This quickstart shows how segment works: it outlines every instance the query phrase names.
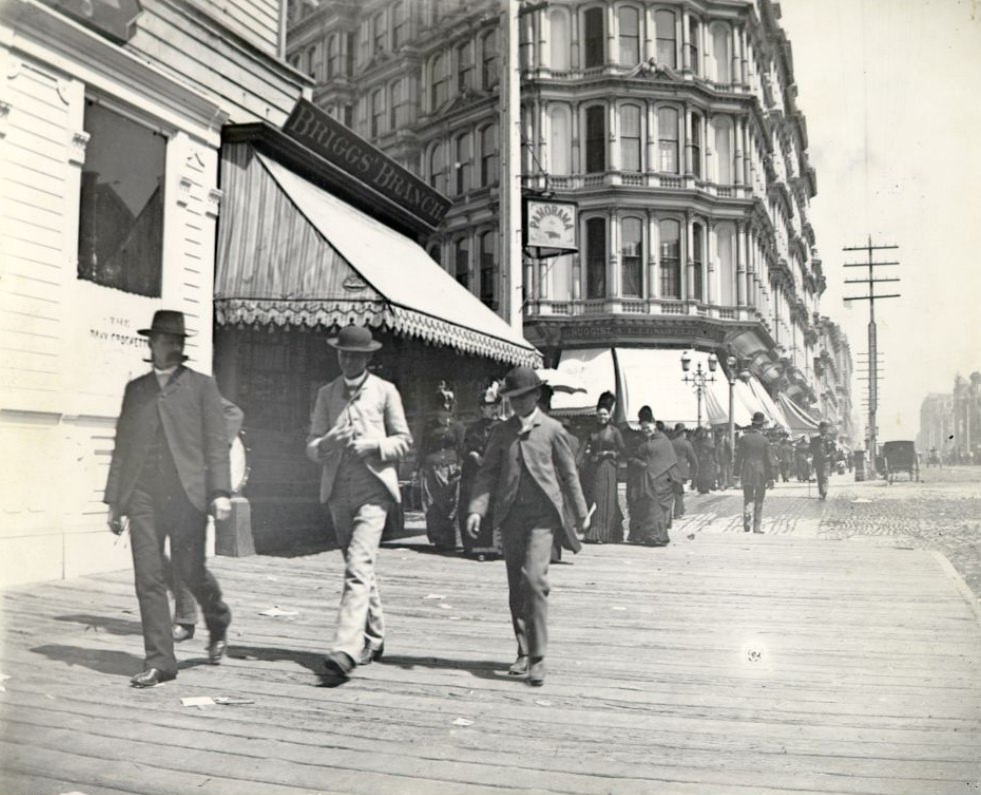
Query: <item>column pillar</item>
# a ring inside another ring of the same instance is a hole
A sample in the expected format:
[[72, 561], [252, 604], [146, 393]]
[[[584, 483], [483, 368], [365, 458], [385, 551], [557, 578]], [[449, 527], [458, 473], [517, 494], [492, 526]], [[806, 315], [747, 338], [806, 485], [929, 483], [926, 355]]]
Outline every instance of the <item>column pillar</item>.
[[651, 58], [656, 58], [656, 38], [655, 9], [651, 6], [647, 4], [643, 17], [641, 21], [644, 27], [644, 39], [642, 53], [642, 57], [645, 62], [649, 62]]
[[696, 299], [699, 297], [695, 295], [695, 279], [694, 275], [695, 269], [693, 257], [694, 241], [693, 227], [694, 217], [693, 212], [687, 212], [685, 216], [685, 228], [683, 238], [684, 242], [683, 263], [685, 263], [685, 271], [686, 277], [684, 280], [683, 299]]
[[657, 156], [658, 154], [657, 144], [658, 140], [658, 130], [656, 108], [655, 104], [653, 100], [648, 100], [646, 104], [647, 116], [646, 166], [647, 173], [658, 171], [659, 167]]
[[609, 265], [607, 274], [608, 298], [622, 298], [622, 282], [619, 264], [620, 260], [620, 243], [621, 235], [619, 211], [615, 210], [609, 217]]
[[657, 268], [659, 248], [659, 232], [658, 219], [655, 212], [648, 211], [648, 261], [647, 265], [648, 279], [647, 297], [652, 299], [660, 297], [660, 288]]
[[608, 120], [607, 119], [608, 135], [608, 151], [609, 155], [608, 159], [607, 170], [612, 171], [620, 171], [622, 160], [620, 149], [620, 141], [618, 120], [616, 104], [615, 100], [611, 100], [607, 108]]
[[682, 73], [691, 73], [691, 59], [690, 48], [688, 47], [690, 26], [689, 23], [690, 13], [687, 7], [684, 7], [682, 15], [682, 28], [680, 37], [682, 52]]
[[706, 226], [706, 239], [707, 250], [705, 268], [705, 293], [704, 300], [707, 304], [718, 305], [719, 301], [716, 292], [715, 264], [717, 255], [716, 224], [714, 220], [708, 219]]
[[606, 26], [607, 34], [607, 42], [605, 64], [619, 65], [619, 50], [616, 45], [618, 28], [616, 10], [612, 4], [608, 4], [606, 9], [607, 15], [607, 22]]

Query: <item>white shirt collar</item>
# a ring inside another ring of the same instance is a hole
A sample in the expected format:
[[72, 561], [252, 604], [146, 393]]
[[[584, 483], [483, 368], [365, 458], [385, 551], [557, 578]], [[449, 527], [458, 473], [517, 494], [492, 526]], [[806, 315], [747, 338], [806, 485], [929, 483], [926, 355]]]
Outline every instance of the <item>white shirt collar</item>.
[[534, 410], [528, 415], [524, 417], [519, 417], [520, 429], [519, 433], [527, 433], [537, 422], [539, 412], [539, 408], [536, 406]]
[[350, 379], [342, 375], [342, 377], [347, 388], [352, 390], [357, 388], [364, 384], [369, 374], [367, 370], [359, 376], [353, 379]]

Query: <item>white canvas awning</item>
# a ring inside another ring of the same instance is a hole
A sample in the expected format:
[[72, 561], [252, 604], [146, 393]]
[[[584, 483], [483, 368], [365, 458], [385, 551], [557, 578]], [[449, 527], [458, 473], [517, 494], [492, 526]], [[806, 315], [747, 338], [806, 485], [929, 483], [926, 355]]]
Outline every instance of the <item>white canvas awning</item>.
[[[556, 390], [552, 397], [551, 405], [552, 411], [569, 414], [588, 413], [594, 410], [601, 394], [605, 391], [616, 392], [616, 373], [612, 350], [608, 348], [592, 348], [563, 350], [553, 378], [545, 378]], [[578, 389], [568, 389], [574, 384]]]

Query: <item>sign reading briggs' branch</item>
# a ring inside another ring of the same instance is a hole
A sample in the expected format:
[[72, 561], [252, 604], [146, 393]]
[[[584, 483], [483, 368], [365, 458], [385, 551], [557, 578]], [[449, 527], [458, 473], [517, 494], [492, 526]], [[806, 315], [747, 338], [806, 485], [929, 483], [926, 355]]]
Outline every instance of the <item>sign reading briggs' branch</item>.
[[440, 224], [450, 206], [450, 200], [438, 192], [345, 126], [306, 100], [300, 99], [284, 125], [283, 132], [306, 146], [336, 166], [394, 201], [402, 207], [434, 227]]

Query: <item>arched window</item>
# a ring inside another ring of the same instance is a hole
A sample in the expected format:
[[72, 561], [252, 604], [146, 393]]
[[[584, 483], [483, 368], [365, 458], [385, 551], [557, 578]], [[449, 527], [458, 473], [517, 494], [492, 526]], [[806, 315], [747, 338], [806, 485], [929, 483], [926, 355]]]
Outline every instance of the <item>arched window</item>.
[[469, 191], [472, 186], [473, 157], [472, 148], [472, 138], [469, 132], [456, 136], [455, 143], [456, 195], [461, 195]]
[[716, 82], [727, 86], [731, 81], [730, 29], [723, 23], [714, 23], [710, 29], [712, 53], [711, 62], [713, 66], [713, 73], [710, 77]]
[[396, 51], [408, 40], [408, 16], [406, 12], [406, 3], [402, 0], [396, 0], [391, 7], [393, 31], [393, 46]]
[[481, 186], [486, 187], [497, 184], [499, 180], [498, 139], [498, 128], [496, 124], [490, 124], [480, 130]]
[[327, 79], [331, 79], [340, 75], [340, 60], [341, 56], [340, 49], [340, 39], [339, 35], [335, 34], [329, 37], [327, 47], [328, 56], [327, 59]]
[[733, 181], [732, 122], [728, 116], [718, 116], [713, 119], [715, 160], [716, 168], [715, 180], [718, 185], [731, 185]]
[[430, 186], [440, 191], [444, 190], [443, 185], [445, 169], [445, 161], [443, 144], [439, 143], [433, 146], [430, 152], [429, 165], [429, 182]]
[[432, 62], [431, 111], [434, 112], [440, 108], [446, 101], [448, 97], [449, 75], [447, 60], [444, 55], [437, 55]]
[[317, 49], [316, 44], [312, 46], [308, 47], [306, 54], [308, 75], [312, 78], [317, 79], [319, 66], [317, 59]]
[[584, 25], [585, 56], [584, 61], [585, 68], [599, 67], [604, 65], [604, 8], [591, 8], [583, 15]]
[[735, 229], [733, 225], [725, 223], [716, 226], [717, 269], [719, 285], [719, 304], [723, 306], [736, 306], [735, 273]]
[[700, 63], [699, 38], [699, 21], [693, 15], [689, 19], [689, 33], [687, 47], [689, 55], [689, 63], [691, 71], [695, 75], [701, 74]]
[[381, 134], [385, 108], [384, 105], [384, 90], [378, 89], [372, 93], [371, 98], [370, 136], [373, 140]]
[[457, 48], [458, 78], [458, 93], [464, 93], [474, 87], [475, 67], [473, 46], [472, 42], [466, 42]]
[[570, 21], [567, 10], [563, 8], [553, 7], [548, 10], [549, 34], [549, 68], [555, 71], [566, 71], [570, 69], [570, 52], [571, 48]]
[[591, 218], [586, 223], [586, 235], [587, 239], [586, 252], [586, 299], [606, 298], [607, 237], [606, 232], [606, 220], [602, 218]]
[[405, 125], [409, 122], [403, 100], [404, 91], [401, 78], [392, 83], [389, 88], [389, 129], [392, 131], [396, 130]]
[[490, 308], [496, 311], [498, 307], [497, 294], [498, 275], [497, 232], [489, 231], [480, 234], [480, 275], [479, 296], [481, 301]]
[[696, 178], [701, 178], [703, 174], [702, 165], [702, 127], [703, 121], [701, 116], [696, 113], [691, 113], [691, 172]]
[[642, 297], [643, 271], [642, 219], [628, 216], [621, 221], [621, 296], [626, 297]]
[[704, 227], [701, 223], [694, 223], [693, 226], [691, 259], [693, 264], [694, 285], [693, 286], [693, 298], [698, 301], [705, 301], [704, 288], [705, 284], [704, 273], [704, 266], [705, 262], [704, 249], [705, 240]]
[[656, 44], [656, 61], [660, 65], [669, 67], [673, 69], [677, 68], [677, 42], [676, 19], [674, 12], [665, 10], [660, 10], [655, 12]]
[[605, 122], [606, 110], [604, 106], [595, 105], [586, 109], [586, 173], [600, 173], [606, 171], [606, 131]]
[[555, 103], [550, 103], [548, 111], [549, 123], [549, 165], [548, 170], [555, 175], [568, 175], [572, 173], [571, 112], [567, 105]]
[[489, 90], [498, 84], [500, 79], [500, 65], [498, 49], [498, 35], [496, 29], [485, 35], [482, 41], [482, 85], [485, 90]]
[[454, 251], [454, 256], [455, 278], [462, 286], [469, 290], [471, 282], [469, 241], [467, 237], [462, 237], [455, 240]]
[[620, 137], [621, 169], [626, 172], [642, 172], [641, 123], [641, 107], [634, 105], [623, 105], [620, 110]]
[[620, 66], [632, 67], [640, 63], [640, 30], [639, 13], [636, 8], [628, 7], [622, 7], [618, 12], [619, 34], [619, 62]]
[[671, 219], [665, 219], [659, 222], [659, 257], [661, 297], [681, 299], [681, 285], [680, 225], [678, 221]]
[[678, 174], [679, 167], [678, 111], [672, 107], [658, 108], [657, 118], [658, 122], [658, 138], [659, 156], [658, 168], [659, 172]]

